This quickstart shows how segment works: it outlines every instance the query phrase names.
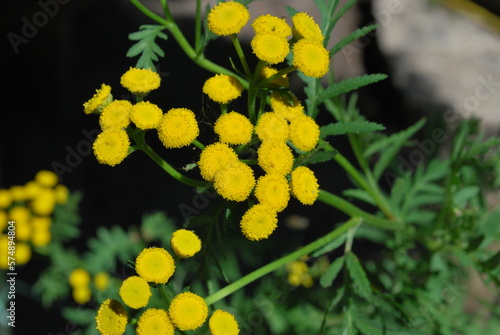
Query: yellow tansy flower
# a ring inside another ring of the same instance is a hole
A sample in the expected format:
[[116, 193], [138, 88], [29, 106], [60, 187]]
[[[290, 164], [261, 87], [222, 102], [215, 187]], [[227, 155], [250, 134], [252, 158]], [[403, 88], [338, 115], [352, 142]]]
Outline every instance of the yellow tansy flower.
[[72, 296], [75, 302], [79, 304], [84, 304], [90, 301], [92, 294], [92, 292], [90, 288], [85, 286], [81, 286], [73, 288], [72, 292]]
[[54, 192], [57, 204], [64, 204], [67, 202], [69, 195], [69, 191], [67, 187], [61, 184], [59, 184], [54, 188]]
[[278, 212], [283, 211], [286, 207], [290, 198], [290, 195], [288, 182], [284, 176], [279, 174], [267, 174], [260, 177], [257, 181], [255, 189], [255, 195], [259, 202], [265, 205]]
[[310, 117], [306, 115], [301, 115], [293, 120], [290, 124], [290, 139], [293, 145], [298, 149], [302, 151], [309, 151], [315, 148], [319, 140], [320, 130], [318, 125], [315, 120]]
[[292, 35], [292, 28], [286, 23], [285, 19], [284, 19], [268, 14], [262, 15], [258, 17], [253, 21], [252, 26], [256, 34], [270, 33], [275, 34], [279, 36], [285, 37]]
[[305, 38], [321, 43], [323, 42], [324, 37], [319, 26], [318, 25], [311, 16], [304, 12], [300, 12], [295, 14], [292, 18], [293, 26], [293, 36], [298, 40]]
[[262, 169], [267, 173], [275, 173], [283, 175], [287, 175], [291, 171], [293, 164], [293, 154], [291, 150], [286, 143], [277, 141], [266, 141], [261, 144], [257, 152], [258, 156], [258, 162]]
[[277, 35], [270, 33], [256, 34], [251, 41], [251, 46], [254, 53], [259, 59], [269, 63], [274, 64], [282, 62], [286, 57], [289, 52], [289, 45], [287, 40], [285, 37]]
[[31, 223], [32, 227], [31, 241], [33, 245], [38, 246], [44, 246], [50, 243], [51, 239], [51, 233], [50, 229], [51, 225], [51, 217], [41, 217], [37, 216], [33, 218]]
[[22, 241], [26, 241], [30, 239], [32, 231], [31, 230], [31, 213], [28, 208], [21, 206], [17, 206], [9, 210], [9, 216], [10, 220], [15, 221], [16, 235], [16, 240]]
[[12, 201], [23, 201], [27, 199], [26, 189], [25, 186], [18, 185], [14, 185], [9, 188], [9, 192], [11, 196]]
[[125, 331], [128, 319], [127, 313], [125, 309], [121, 303], [116, 300], [112, 299], [106, 299], [101, 305], [97, 313], [96, 320], [97, 327], [96, 328], [100, 333], [102, 335], [121, 335], [125, 333]]
[[[286, 74], [284, 75], [276, 78], [271, 81], [270, 82], [270, 86], [279, 87], [288, 87], [289, 85], [289, 80]], [[278, 70], [274, 68], [269, 66], [265, 66], [262, 71], [261, 76], [264, 80], [278, 73]]]
[[217, 120], [214, 126], [215, 133], [219, 135], [220, 142], [226, 143], [234, 145], [240, 145], [247, 144], [251, 139], [253, 131], [253, 126], [249, 119], [245, 116], [239, 113], [232, 111], [232, 112], [221, 115]]
[[102, 130], [113, 128], [126, 128], [130, 123], [130, 113], [132, 109], [132, 105], [129, 101], [125, 100], [114, 100], [105, 107], [102, 112], [99, 119], [99, 123]]
[[96, 274], [94, 278], [94, 286], [95, 286], [97, 290], [102, 291], [106, 290], [109, 284], [109, 280], [110, 280], [108, 273], [104, 272], [100, 272]]
[[159, 74], [149, 69], [130, 68], [129, 70], [122, 75], [120, 82], [122, 86], [131, 92], [135, 94], [139, 94], [143, 95], [153, 90], [159, 88], [161, 80]]
[[277, 226], [277, 213], [273, 210], [267, 206], [263, 204], [256, 204], [247, 210], [243, 216], [240, 222], [240, 226], [243, 234], [247, 239], [255, 241], [266, 239], [270, 236]]
[[201, 250], [201, 241], [199, 237], [193, 232], [185, 229], [179, 229], [173, 233], [170, 243], [173, 250], [177, 255], [183, 258], [187, 258], [193, 256]]
[[194, 113], [190, 110], [186, 108], [173, 108], [168, 111], [162, 118], [158, 127], [158, 137], [166, 148], [178, 148], [189, 145], [199, 134], [199, 128]]
[[303, 39], [296, 42], [293, 47], [293, 65], [297, 66], [298, 70], [302, 72], [307, 76], [316, 78], [320, 78], [328, 73], [330, 60], [329, 57], [329, 53], [320, 42], [307, 39]]
[[44, 216], [52, 214], [55, 208], [56, 202], [56, 195], [53, 189], [43, 188], [36, 195], [31, 202], [31, 207], [34, 212], [39, 215]]
[[165, 310], [161, 309], [153, 308], [145, 310], [139, 318], [137, 323], [136, 334], [141, 335], [174, 335], [175, 331], [175, 328], [170, 318]]
[[0, 210], [0, 233], [3, 232], [6, 227], [7, 227], [9, 218], [8, 217], [7, 212], [3, 210]]
[[121, 129], [107, 129], [100, 133], [97, 137], [93, 145], [93, 151], [99, 163], [114, 166], [122, 162], [127, 157], [130, 144], [130, 141], [125, 130]]
[[239, 81], [234, 77], [222, 74], [218, 74], [211, 77], [207, 80], [205, 82], [202, 89], [204, 93], [208, 95], [210, 99], [214, 101], [219, 103], [226, 104], [231, 101], [239, 97], [243, 91], [243, 87]]
[[316, 178], [312, 170], [304, 166], [300, 166], [295, 169], [291, 174], [290, 187], [292, 195], [299, 200], [302, 204], [309, 205], [313, 204], [317, 198], [319, 191], [319, 186]]
[[16, 245], [16, 251], [15, 255], [16, 261], [16, 265], [23, 265], [27, 263], [31, 258], [32, 253], [29, 245], [25, 243], [21, 242], [17, 242]]
[[301, 285], [309, 289], [314, 283], [313, 279], [309, 273], [309, 266], [304, 261], [300, 260], [296, 260], [291, 262], [287, 264], [287, 269], [289, 273], [287, 277], [288, 283], [293, 286], [297, 287]]
[[38, 172], [37, 173], [34, 178], [34, 181], [41, 185], [45, 187], [53, 187], [58, 184], [59, 179], [57, 175], [54, 172], [46, 170], [42, 170]]
[[0, 192], [0, 208], [4, 208], [5, 209], [10, 206], [12, 202], [12, 198], [10, 193], [9, 191], [5, 189], [1, 189]]
[[214, 186], [217, 192], [224, 198], [228, 200], [241, 202], [247, 199], [251, 192], [255, 184], [255, 180], [253, 171], [249, 165], [239, 161], [233, 163], [220, 171], [215, 175]]
[[294, 96], [292, 96], [292, 104], [290, 104], [284, 96], [277, 92], [273, 92], [270, 96], [270, 102], [273, 112], [289, 121], [291, 121], [298, 116], [304, 114], [304, 109], [302, 105], [298, 99]]
[[211, 182], [215, 179], [215, 174], [232, 162], [238, 162], [238, 157], [235, 151], [226, 144], [218, 142], [207, 146], [202, 150], [198, 164], [200, 171], [202, 177], [206, 180]]
[[175, 265], [172, 257], [164, 248], [145, 248], [138, 256], [135, 263], [136, 270], [139, 276], [146, 280], [146, 281], [161, 284], [167, 282], [173, 274], [175, 270]]
[[134, 104], [130, 113], [130, 118], [133, 123], [139, 128], [144, 130], [156, 128], [159, 124], [162, 118], [163, 113], [161, 109], [155, 104], [145, 101]]
[[255, 132], [261, 141], [277, 141], [286, 142], [289, 137], [289, 126], [286, 120], [281, 116], [273, 112], [268, 112], [262, 114], [259, 119], [255, 128]]
[[119, 294], [124, 303], [128, 306], [134, 309], [138, 309], [146, 306], [147, 305], [152, 294], [149, 284], [142, 278], [138, 276], [131, 276], [123, 281], [121, 286], [119, 290]]
[[90, 282], [90, 276], [89, 274], [85, 269], [81, 268], [75, 268], [69, 275], [69, 276], [68, 280], [70, 285], [75, 288], [75, 287], [88, 286]]
[[227, 2], [222, 2], [211, 9], [207, 17], [208, 28], [217, 35], [221, 36], [225, 36], [239, 33], [249, 20], [250, 16], [248, 9], [243, 5], [236, 2], [231, 1]]
[[215, 311], [212, 315], [209, 320], [209, 329], [211, 335], [239, 335], [239, 329], [238, 324], [234, 316], [230, 313], [219, 309]]
[[53, 186], [44, 186], [37, 182], [33, 180], [34, 181], [30, 181], [24, 185], [24, 187], [25, 195], [26, 199], [33, 199], [37, 194], [40, 190], [49, 187], [49, 188]]
[[193, 330], [202, 326], [208, 316], [208, 308], [203, 298], [191, 292], [184, 292], [175, 296], [170, 305], [168, 312], [171, 319], [175, 326], [182, 331]]
[[111, 88], [109, 85], [102, 84], [101, 88], [96, 90], [96, 92], [92, 98], [83, 104], [85, 114], [90, 114], [94, 112], [101, 112], [106, 105], [112, 101]]

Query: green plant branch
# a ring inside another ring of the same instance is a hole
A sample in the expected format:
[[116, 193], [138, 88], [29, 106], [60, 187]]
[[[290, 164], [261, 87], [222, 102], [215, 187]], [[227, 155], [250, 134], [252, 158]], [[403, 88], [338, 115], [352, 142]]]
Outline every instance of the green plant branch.
[[359, 223], [359, 218], [353, 218], [331, 232], [298, 250], [287, 255], [260, 268], [252, 272], [232, 283], [228, 285], [211, 295], [205, 298], [205, 302], [210, 305], [218, 301], [231, 294], [252, 282], [276, 270], [282, 266], [314, 251], [339, 237], [340, 236]]
[[185, 176], [178, 171], [169, 164], [154, 151], [146, 142], [144, 136], [144, 131], [136, 129], [127, 128], [127, 132], [130, 137], [134, 140], [140, 150], [144, 152], [154, 161], [165, 171], [174, 178], [179, 181], [189, 186], [198, 187], [202, 187], [206, 186], [206, 182], [193, 179]]
[[224, 74], [232, 76], [238, 79], [244, 88], [248, 89], [248, 81], [242, 77], [227, 69], [205, 58], [204, 55], [196, 51], [187, 40], [173, 19], [166, 19], [161, 17], [150, 10], [137, 0], [128, 0], [132, 3], [144, 14], [153, 20], [164, 26], [168, 29], [184, 52], [195, 64], [208, 71], [218, 74]]
[[237, 36], [237, 34], [231, 34], [230, 37], [236, 51], [241, 64], [242, 64], [246, 76], [250, 78], [251, 74], [251, 72], [247, 62], [243, 51], [241, 45]]
[[324, 190], [319, 190], [318, 200], [323, 202], [333, 207], [338, 209], [352, 217], [358, 217], [362, 218], [365, 222], [367, 224], [374, 227], [386, 230], [396, 231], [405, 229], [405, 227], [402, 223], [398, 221], [394, 221], [379, 217], [375, 216], [364, 211], [358, 207], [343, 199], [329, 192]]
[[[373, 176], [370, 181], [369, 176], [365, 177], [340, 153], [338, 151], [334, 158], [334, 159], [351, 177], [357, 185], [368, 193], [376, 203], [378, 207], [387, 218], [391, 219], [395, 219], [396, 217], [392, 212], [387, 204], [386, 200], [382, 195], [377, 183], [373, 183]], [[333, 148], [327, 141], [321, 140], [320, 144], [324, 145], [329, 150], [334, 150]]]

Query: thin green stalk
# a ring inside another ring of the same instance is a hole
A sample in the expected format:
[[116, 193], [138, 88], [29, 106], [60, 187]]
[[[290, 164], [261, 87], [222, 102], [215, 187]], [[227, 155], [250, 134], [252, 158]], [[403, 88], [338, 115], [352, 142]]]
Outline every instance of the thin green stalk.
[[342, 224], [342, 225], [326, 235], [300, 249], [266, 265], [252, 272], [232, 283], [228, 285], [211, 295], [205, 298], [205, 302], [210, 305], [218, 301], [231, 294], [252, 282], [274, 271], [290, 262], [295, 260], [314, 251], [339, 237], [353, 227], [358, 224], [358, 219], [352, 219]]
[[[334, 159], [351, 177], [357, 185], [371, 195], [377, 206], [387, 218], [392, 219], [396, 218], [390, 209], [381, 193], [379, 188], [377, 184], [373, 185], [373, 178], [368, 180], [356, 169], [342, 154], [338, 153], [334, 157]], [[323, 140], [322, 143], [333, 150], [333, 149], [329, 143]]]
[[129, 135], [136, 143], [138, 148], [144, 152], [164, 170], [171, 176], [177, 180], [189, 186], [197, 187], [201, 187], [206, 186], [206, 182], [193, 179], [185, 176], [178, 171], [169, 164], [154, 151], [145, 141], [144, 135], [144, 131], [139, 131], [136, 129], [127, 128], [127, 132]]
[[380, 229], [396, 231], [405, 229], [405, 227], [402, 223], [397, 221], [393, 221], [383, 218], [375, 216], [364, 211], [358, 207], [343, 199], [329, 192], [324, 190], [319, 190], [318, 200], [323, 202], [333, 207], [338, 209], [352, 217], [360, 217], [369, 225]]
[[150, 10], [137, 0], [130, 0], [137, 8], [147, 16], [167, 28], [188, 57], [196, 64], [206, 70], [220, 75], [220, 73], [232, 76], [238, 79], [244, 88], [248, 88], [248, 81], [242, 77], [227, 69], [205, 58], [203, 54], [196, 52], [187, 40], [173, 19], [168, 20], [161, 17]]
[[192, 141], [192, 144], [201, 150], [205, 149], [205, 145], [200, 142], [199, 141], [195, 139], [195, 140]]
[[248, 78], [252, 77], [251, 76], [251, 72], [247, 62], [243, 51], [241, 45], [237, 36], [237, 34], [231, 34], [230, 36], [233, 44], [237, 53], [239, 59], [243, 67], [245, 73]]
[[258, 84], [259, 87], [265, 87], [269, 85], [269, 83], [283, 76], [296, 70], [298, 68], [295, 66], [290, 66], [286, 68], [279, 71], [273, 75], [267, 78], [266, 78], [260, 82]]
[[201, 21], [202, 23], [201, 16], [201, 0], [196, 0], [196, 5], [195, 26], [195, 50], [198, 55], [201, 54]]

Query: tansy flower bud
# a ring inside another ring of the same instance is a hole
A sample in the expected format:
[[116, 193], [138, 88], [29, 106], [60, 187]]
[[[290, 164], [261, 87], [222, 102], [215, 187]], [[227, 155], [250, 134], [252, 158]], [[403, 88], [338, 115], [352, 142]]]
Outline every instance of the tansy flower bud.
[[83, 104], [85, 114], [90, 114], [95, 112], [100, 113], [104, 107], [112, 101], [111, 88], [109, 85], [102, 84], [101, 88], [96, 90], [96, 92], [92, 98]]
[[271, 33], [256, 34], [251, 41], [251, 46], [254, 53], [260, 60], [273, 64], [279, 63], [285, 60], [286, 57], [289, 52], [289, 45], [288, 41], [285, 37], [281, 36]]
[[243, 234], [247, 239], [255, 241], [266, 239], [270, 236], [277, 226], [277, 216], [276, 212], [267, 206], [263, 204], [256, 204], [247, 210], [243, 216], [240, 222], [240, 226]]
[[243, 145], [248, 143], [251, 139], [253, 131], [253, 126], [249, 119], [245, 116], [239, 113], [233, 112], [221, 115], [217, 120], [214, 126], [214, 130], [216, 134], [218, 134], [221, 142], [230, 144], [235, 145]]
[[231, 101], [239, 97], [243, 91], [243, 87], [237, 79], [231, 76], [226, 75], [222, 74], [218, 74], [205, 81], [202, 89], [204, 93], [208, 95], [210, 99], [214, 101], [219, 103], [226, 104]]
[[250, 16], [248, 9], [243, 5], [237, 2], [230, 1], [228, 2], [222, 2], [212, 8], [208, 14], [207, 19], [208, 28], [217, 35], [221, 36], [225, 36], [239, 33], [249, 20]]
[[317, 42], [322, 43], [324, 38], [320, 28], [311, 16], [304, 12], [300, 12], [295, 14], [292, 18], [293, 26], [293, 35], [297, 40], [304, 39], [302, 38], [313, 40]]
[[123, 281], [119, 291], [119, 294], [124, 303], [128, 306], [134, 309], [138, 309], [146, 306], [147, 305], [152, 294], [149, 284], [142, 278], [137, 276], [131, 276]]
[[233, 162], [238, 162], [238, 157], [234, 150], [224, 143], [218, 142], [207, 146], [202, 150], [198, 164], [200, 171], [202, 177], [206, 180], [211, 182], [215, 179], [215, 174], [221, 170], [229, 164]]
[[166, 148], [178, 148], [189, 145], [199, 135], [199, 130], [194, 113], [190, 110], [186, 108], [173, 108], [168, 111], [162, 118], [158, 127], [158, 137]]
[[105, 130], [98, 135], [93, 145], [93, 151], [99, 163], [114, 166], [122, 162], [128, 154], [128, 150], [130, 145], [130, 141], [125, 130], [112, 128]]
[[171, 246], [174, 252], [179, 256], [183, 258], [187, 258], [193, 256], [201, 250], [201, 241], [197, 235], [193, 232], [185, 229], [179, 229], [172, 234], [171, 242]]
[[290, 187], [292, 195], [298, 199], [302, 204], [309, 205], [313, 204], [317, 198], [319, 191], [319, 186], [312, 170], [304, 166], [300, 166], [295, 169], [291, 174]]
[[258, 17], [253, 21], [252, 26], [256, 34], [271, 33], [285, 38], [292, 35], [292, 30], [290, 26], [286, 23], [285, 19], [284, 19], [268, 14], [262, 15]]
[[101, 305], [97, 313], [96, 319], [97, 329], [101, 334], [105, 334], [120, 335], [124, 334], [127, 324], [128, 320], [128, 316], [126, 311], [122, 304], [116, 300], [112, 299], [106, 299]]
[[197, 329], [202, 326], [208, 316], [208, 308], [203, 298], [191, 292], [183, 292], [174, 297], [169, 307], [168, 313], [172, 321], [178, 329], [184, 331]]
[[137, 322], [136, 334], [141, 335], [155, 335], [159, 334], [164, 335], [174, 335], [175, 331], [175, 328], [170, 318], [165, 310], [161, 309], [153, 308], [149, 308], [142, 313]]
[[153, 248], [145, 248], [136, 258], [135, 267], [138, 275], [148, 282], [163, 284], [167, 282], [173, 274], [175, 270], [175, 265], [172, 257], [164, 248]]
[[295, 43], [293, 47], [293, 65], [297, 66], [298, 70], [302, 72], [307, 76], [316, 78], [320, 78], [329, 72], [329, 52], [325, 49], [321, 43], [313, 40], [303, 39]]
[[159, 88], [161, 79], [159, 75], [155, 72], [149, 69], [130, 68], [128, 71], [123, 74], [120, 81], [121, 85], [131, 92], [131, 93], [143, 95], [153, 90]]
[[211, 335], [239, 335], [239, 330], [238, 323], [233, 315], [225, 311], [219, 309], [215, 311], [212, 315], [209, 320], [209, 329]]

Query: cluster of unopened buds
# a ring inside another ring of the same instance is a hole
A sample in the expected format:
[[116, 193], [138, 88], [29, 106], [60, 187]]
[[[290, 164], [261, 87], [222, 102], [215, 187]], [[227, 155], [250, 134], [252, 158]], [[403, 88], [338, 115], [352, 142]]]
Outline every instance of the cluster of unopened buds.
[[[193, 144], [202, 150], [197, 163], [202, 179], [211, 183], [217, 192], [226, 200], [240, 202], [252, 199], [251, 205], [242, 218], [240, 224], [242, 232], [249, 240], [267, 239], [277, 226], [277, 214], [285, 209], [292, 195], [306, 205], [313, 204], [317, 198], [319, 186], [312, 170], [298, 162], [297, 157], [314, 149], [318, 145], [320, 130], [315, 120], [306, 114], [300, 101], [289, 91], [287, 73], [297, 69], [308, 76], [320, 77], [328, 72], [329, 56], [322, 44], [323, 38], [319, 27], [307, 13], [297, 13], [292, 17], [293, 27], [289, 26], [285, 20], [271, 15], [264, 15], [257, 18], [252, 23], [255, 33], [251, 43], [253, 51], [259, 60], [255, 73], [258, 80], [252, 82], [259, 90], [261, 99], [270, 106], [270, 112], [262, 108], [244, 114], [237, 111], [228, 111], [228, 104], [241, 96], [245, 87], [237, 77], [224, 74], [217, 74], [206, 81], [202, 90], [212, 100], [220, 104], [222, 113], [213, 125], [219, 140], [206, 146], [198, 142], [199, 129], [196, 114], [187, 108], [172, 108], [165, 113], [155, 104], [145, 100], [147, 93], [160, 87], [160, 76], [149, 69], [130, 68], [121, 78], [121, 84], [137, 97], [135, 103], [123, 100], [113, 100], [110, 87], [104, 84], [84, 106], [85, 113], [99, 113], [102, 133], [98, 135], [93, 146], [98, 162], [113, 166], [121, 162], [132, 150], [129, 134], [155, 129], [160, 140], [167, 149], [179, 148]], [[248, 10], [238, 2], [223, 2], [211, 9], [207, 17], [209, 30], [220, 36], [228, 35], [235, 36], [249, 20]], [[293, 56], [292, 65], [280, 70], [269, 65], [284, 62], [291, 49]], [[248, 153], [249, 149], [257, 152], [257, 160], [240, 158], [242, 153]]]

